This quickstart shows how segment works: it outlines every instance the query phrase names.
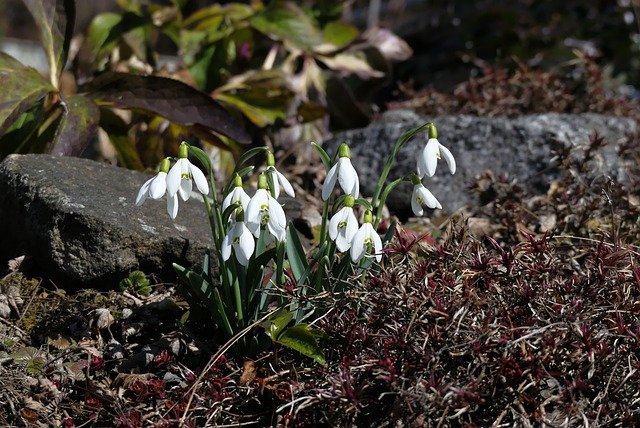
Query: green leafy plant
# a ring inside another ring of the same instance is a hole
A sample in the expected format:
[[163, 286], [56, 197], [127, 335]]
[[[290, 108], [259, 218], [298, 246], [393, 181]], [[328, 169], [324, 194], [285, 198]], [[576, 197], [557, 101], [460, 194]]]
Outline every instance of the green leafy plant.
[[152, 291], [149, 280], [143, 272], [138, 270], [130, 273], [127, 278], [124, 278], [119, 284], [120, 290], [130, 290], [140, 295], [144, 296], [148, 296]]
[[[179, 48], [178, 77], [194, 85], [230, 110], [242, 115], [247, 121], [249, 129], [277, 130], [287, 126], [304, 124], [313, 135], [320, 135], [327, 130], [320, 119], [332, 114], [335, 125], [357, 124], [367, 120], [370, 110], [367, 103], [374, 88], [389, 74], [391, 62], [408, 58], [412, 51], [406, 43], [388, 31], [372, 31], [362, 34], [356, 26], [340, 21], [343, 2], [337, 1], [308, 2], [303, 8], [298, 2], [277, 0], [268, 2], [213, 4], [191, 12], [186, 2], [174, 1], [170, 5], [123, 0], [119, 2], [121, 13], [106, 13], [97, 16], [90, 25], [85, 43], [84, 74], [125, 68], [146, 72], [159, 68], [158, 40], [169, 39]], [[394, 45], [393, 54], [383, 46]]]
[[[359, 277], [364, 282], [370, 272], [376, 272], [382, 259], [383, 247], [393, 236], [396, 227], [391, 226], [382, 240], [376, 229], [381, 219], [383, 206], [389, 194], [402, 180], [414, 183], [413, 208], [421, 216], [423, 204], [433, 209], [441, 205], [422, 184], [423, 176], [433, 176], [439, 157], [444, 157], [451, 172], [455, 172], [455, 160], [447, 148], [438, 142], [435, 126], [429, 123], [406, 132], [398, 139], [379, 180], [372, 202], [359, 197], [359, 178], [350, 160], [350, 149], [343, 143], [332, 160], [321, 147], [314, 145], [328, 172], [322, 191], [324, 203], [319, 246], [307, 256], [293, 223], [288, 221], [278, 199], [283, 192], [295, 198], [295, 191], [285, 176], [277, 170], [274, 156], [267, 148], [259, 147], [247, 151], [236, 163], [233, 177], [223, 188], [223, 200], [219, 200], [216, 180], [211, 161], [204, 151], [182, 142], [175, 165], [168, 157], [161, 163], [159, 173], [142, 184], [136, 201], [138, 205], [148, 199], [161, 199], [166, 193], [168, 214], [173, 218], [177, 217], [179, 200], [189, 200], [194, 185], [202, 195], [210, 223], [213, 244], [201, 267], [187, 268], [174, 264], [190, 308], [189, 316], [217, 327], [215, 336], [239, 356], [252, 356], [264, 347], [264, 336], [252, 331], [260, 325], [273, 342], [293, 349], [323, 364], [325, 360], [318, 341], [322, 333], [303, 320], [314, 317], [318, 308], [313, 302], [324, 292], [339, 292], [351, 284], [354, 277]], [[430, 137], [417, 163], [417, 171], [387, 184], [388, 175], [400, 147], [425, 129]], [[266, 158], [266, 168], [258, 175], [256, 192], [250, 198], [244, 189], [243, 179], [253, 171], [253, 166], [245, 164], [262, 152]], [[360, 226], [354, 212], [355, 204], [364, 207], [364, 215]], [[187, 158], [190, 154], [197, 159], [209, 178]], [[336, 186], [345, 193], [331, 201]]]
[[142, 169], [143, 165], [128, 135], [128, 126], [119, 116], [113, 113], [113, 109], [125, 109], [163, 118], [180, 128], [182, 134], [203, 136], [216, 141], [221, 141], [216, 135], [222, 135], [240, 143], [249, 143], [249, 135], [224, 109], [208, 96], [180, 81], [158, 76], [145, 76], [113, 71], [102, 74], [80, 87], [78, 94], [67, 94], [62, 91], [61, 78], [67, 59], [75, 18], [75, 2], [71, 0], [25, 0], [24, 2], [36, 21], [49, 66], [48, 79], [4, 53], [0, 53], [0, 83], [5, 88], [0, 98], [0, 157], [11, 153], [46, 152], [62, 155], [79, 155], [94, 138], [99, 127], [106, 131], [123, 164], [132, 168]]

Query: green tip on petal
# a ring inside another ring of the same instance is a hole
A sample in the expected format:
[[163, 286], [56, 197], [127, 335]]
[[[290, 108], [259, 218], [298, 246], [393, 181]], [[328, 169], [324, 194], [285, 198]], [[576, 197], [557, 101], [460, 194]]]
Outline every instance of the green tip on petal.
[[342, 143], [339, 148], [338, 154], [340, 158], [351, 158], [351, 154], [350, 149], [348, 145], [344, 143]]
[[170, 169], [171, 165], [170, 158], [166, 157], [168, 158], [163, 159], [160, 165], [160, 172], [168, 173]]
[[275, 159], [273, 153], [269, 150], [267, 150], [266, 153], [266, 161], [267, 167], [274, 167], [275, 165]]
[[420, 178], [416, 173], [412, 173], [410, 179], [411, 179], [411, 183], [415, 186], [416, 185], [421, 184], [421, 181], [422, 182]]
[[371, 223], [373, 222], [373, 218], [372, 213], [370, 210], [366, 210], [364, 214], [364, 218], [363, 219], [364, 223]]
[[263, 189], [267, 190], [268, 188], [268, 183], [267, 178], [264, 172], [260, 174], [258, 178], [258, 183], [257, 185], [258, 189]]
[[236, 173], [234, 177], [234, 187], [243, 187], [243, 184], [242, 179], [240, 175]]
[[351, 195], [349, 194], [345, 196], [344, 202], [344, 206], [348, 207], [353, 208], [353, 207], [355, 203], [355, 198]]
[[179, 148], [178, 158], [187, 158], [188, 156], [188, 145], [187, 143], [183, 141], [180, 145]]
[[236, 222], [243, 222], [244, 220], [244, 212], [241, 206], [236, 209], [235, 219], [236, 217]]
[[429, 139], [437, 139], [437, 131], [436, 127], [433, 123], [429, 123], [428, 126], [428, 133]]

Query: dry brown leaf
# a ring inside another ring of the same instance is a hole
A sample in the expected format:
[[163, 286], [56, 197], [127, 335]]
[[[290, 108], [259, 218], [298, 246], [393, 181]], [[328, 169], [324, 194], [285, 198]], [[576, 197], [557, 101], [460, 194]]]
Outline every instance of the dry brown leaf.
[[255, 362], [251, 360], [245, 360], [243, 366], [243, 372], [240, 378], [240, 385], [247, 385], [255, 379], [257, 370]]

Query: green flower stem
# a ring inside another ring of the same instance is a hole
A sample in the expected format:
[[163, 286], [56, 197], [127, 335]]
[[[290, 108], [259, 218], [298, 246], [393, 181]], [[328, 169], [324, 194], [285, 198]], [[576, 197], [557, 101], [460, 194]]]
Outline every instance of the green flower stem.
[[[235, 301], [236, 311], [236, 316], [238, 320], [240, 325], [244, 325], [244, 320], [243, 301], [240, 284], [239, 279], [236, 274], [233, 284]], [[234, 269], [235, 271], [235, 265], [233, 262]]]
[[421, 131], [432, 126], [431, 122], [412, 129], [411, 129], [400, 136], [394, 145], [393, 149], [386, 162], [381, 175], [376, 185], [376, 188], [372, 200], [372, 206], [377, 213], [380, 207], [376, 206], [380, 203], [380, 198], [382, 191], [398, 152], [402, 146], [416, 134]]
[[329, 202], [325, 201], [323, 205], [322, 219], [321, 226], [320, 234], [318, 242], [319, 244], [325, 241], [326, 240], [327, 228], [327, 221], [329, 210]]

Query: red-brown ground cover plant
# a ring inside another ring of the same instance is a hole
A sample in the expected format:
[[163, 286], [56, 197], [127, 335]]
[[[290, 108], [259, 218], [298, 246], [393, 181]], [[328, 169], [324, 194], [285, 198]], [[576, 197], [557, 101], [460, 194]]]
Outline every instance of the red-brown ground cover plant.
[[[558, 153], [556, 158], [564, 173], [543, 195], [528, 195], [510, 178], [487, 173], [472, 186], [486, 204], [445, 222], [438, 230], [401, 230], [386, 251], [380, 271], [364, 283], [357, 278], [313, 299], [319, 315], [315, 325], [324, 331], [325, 367], [278, 345], [250, 360], [242, 361], [209, 347], [179, 322], [182, 306], [171, 285], [155, 285], [149, 297], [114, 292], [107, 296], [86, 292], [70, 296], [41, 289], [17, 304], [23, 315], [3, 321], [6, 337], [15, 337], [12, 343], [3, 339], [0, 373], [5, 380], [0, 409], [0, 423], [11, 426], [230, 426], [443, 426], [633, 426], [640, 421], [640, 343], [639, 188], [637, 161], [640, 138], [633, 136], [618, 152], [628, 167], [624, 184], [599, 175], [592, 166], [600, 147], [607, 142], [594, 135], [591, 146], [581, 153]], [[56, 308], [32, 318], [29, 307], [43, 308], [64, 297], [76, 303], [58, 303]], [[295, 283], [288, 282], [287, 292], [295, 292]]]

